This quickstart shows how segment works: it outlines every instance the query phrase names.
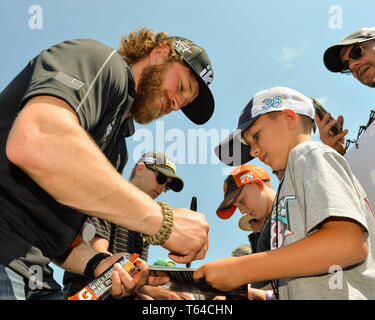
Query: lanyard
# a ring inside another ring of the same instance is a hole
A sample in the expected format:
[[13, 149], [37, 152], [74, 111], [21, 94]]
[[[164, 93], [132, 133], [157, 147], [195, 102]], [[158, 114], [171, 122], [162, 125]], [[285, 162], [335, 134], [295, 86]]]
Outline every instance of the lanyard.
[[[278, 223], [279, 207], [279, 196], [281, 188], [282, 185], [284, 181], [284, 177], [283, 177], [278, 187], [276, 199], [276, 216], [275, 220], [276, 226], [275, 232], [276, 230], [276, 249], [280, 248], [279, 247], [278, 239], [279, 237]], [[271, 284], [274, 292], [275, 297], [278, 301], [279, 297], [279, 279], [275, 279], [277, 280], [271, 280]], [[272, 215], [271, 218], [271, 222], [270, 220], [271, 226], [270, 231], [272, 231]], [[272, 240], [272, 239], [273, 238], [269, 239]], [[284, 175], [285, 177], [285, 172]], [[272, 247], [272, 242], [271, 245]]]

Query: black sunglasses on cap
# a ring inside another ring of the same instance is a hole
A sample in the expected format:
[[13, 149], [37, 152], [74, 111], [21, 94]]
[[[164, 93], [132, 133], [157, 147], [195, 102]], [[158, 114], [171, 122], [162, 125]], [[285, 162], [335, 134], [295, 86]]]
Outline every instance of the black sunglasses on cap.
[[[145, 165], [147, 169], [148, 169], [156, 173], [157, 173], [156, 179], [157, 183], [161, 185], [166, 183], [168, 179], [168, 177], [155, 169], [147, 165]], [[166, 191], [170, 189], [171, 182], [168, 182], [166, 185]]]
[[352, 73], [352, 72], [349, 67], [349, 59], [358, 60], [362, 57], [364, 53], [364, 50], [357, 42], [351, 49], [348, 56], [348, 61], [347, 59], [344, 63], [343, 71], [342, 69], [341, 73], [349, 74]]

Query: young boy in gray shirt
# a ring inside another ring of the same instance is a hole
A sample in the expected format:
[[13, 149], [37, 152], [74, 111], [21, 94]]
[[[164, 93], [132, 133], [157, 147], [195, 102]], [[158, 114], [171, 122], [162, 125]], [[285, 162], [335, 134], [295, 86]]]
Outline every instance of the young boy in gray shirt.
[[[204, 277], [210, 284], [221, 290], [230, 290], [244, 284], [271, 279], [280, 279], [273, 282], [274, 296], [280, 299], [375, 299], [375, 276], [374, 249], [375, 217], [365, 193], [343, 157], [330, 147], [311, 140], [311, 132], [314, 125], [314, 110], [311, 100], [295, 90], [282, 87], [277, 87], [257, 93], [241, 113], [238, 129], [220, 144], [215, 150], [222, 161], [228, 160], [228, 155], [240, 144], [247, 153], [237, 153], [231, 158], [232, 164], [245, 163], [256, 157], [276, 171], [286, 170], [279, 186], [271, 216], [271, 233], [270, 237], [271, 251], [253, 254], [245, 257], [220, 259], [203, 265], [194, 274], [195, 280]], [[275, 297], [267, 296], [269, 300]]]

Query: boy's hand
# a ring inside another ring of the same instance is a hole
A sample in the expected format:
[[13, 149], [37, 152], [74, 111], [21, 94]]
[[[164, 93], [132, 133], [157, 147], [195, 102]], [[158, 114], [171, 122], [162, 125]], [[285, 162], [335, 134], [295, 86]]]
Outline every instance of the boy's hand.
[[342, 155], [344, 155], [346, 151], [345, 144], [345, 136], [348, 132], [347, 128], [340, 133], [334, 136], [329, 132], [338, 121], [343, 127], [343, 122], [344, 120], [342, 116], [339, 116], [337, 120], [333, 120], [329, 122], [331, 115], [330, 113], [327, 113], [321, 121], [319, 117], [316, 113], [315, 119], [320, 133], [320, 138], [322, 142], [334, 149]]
[[230, 291], [238, 288], [247, 283], [243, 278], [244, 274], [241, 269], [241, 257], [229, 257], [222, 259], [216, 260], [205, 264], [196, 270], [193, 275], [194, 280], [197, 281], [201, 278], [205, 278], [206, 282], [216, 289], [223, 291]]
[[248, 299], [251, 300], [267, 300], [267, 291], [265, 290], [252, 288], [248, 288]]

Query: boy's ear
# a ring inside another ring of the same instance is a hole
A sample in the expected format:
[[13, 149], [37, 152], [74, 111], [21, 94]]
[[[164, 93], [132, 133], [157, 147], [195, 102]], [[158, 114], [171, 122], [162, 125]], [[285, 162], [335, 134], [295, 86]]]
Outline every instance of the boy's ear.
[[262, 191], [264, 187], [264, 183], [261, 179], [257, 178], [255, 179], [251, 182], [251, 183], [257, 186], [260, 192], [261, 191]]
[[167, 45], [161, 45], [157, 47], [156, 47], [151, 51], [149, 55], [150, 63], [153, 65], [160, 64], [164, 62], [169, 55], [171, 51], [171, 48]]
[[295, 111], [290, 109], [284, 109], [283, 111], [282, 109], [282, 114], [285, 115], [287, 120], [288, 120], [288, 127], [293, 129], [294, 128], [296, 127], [297, 123], [298, 117]]

